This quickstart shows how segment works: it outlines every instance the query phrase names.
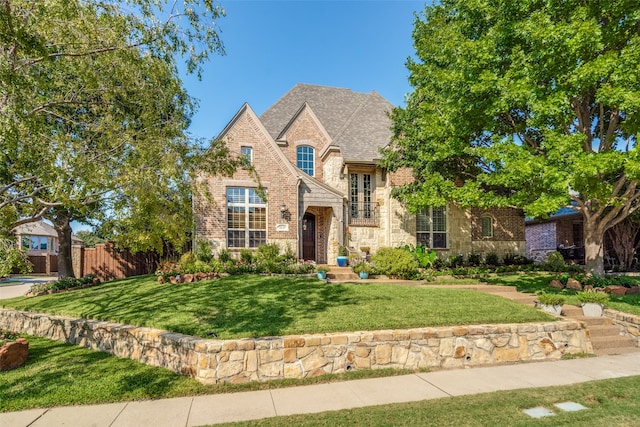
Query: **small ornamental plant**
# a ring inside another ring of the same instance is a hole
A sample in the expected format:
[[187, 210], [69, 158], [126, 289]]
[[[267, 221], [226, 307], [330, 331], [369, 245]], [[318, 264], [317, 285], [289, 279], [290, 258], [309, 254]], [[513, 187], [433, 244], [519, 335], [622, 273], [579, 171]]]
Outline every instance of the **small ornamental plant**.
[[582, 303], [593, 303], [605, 305], [609, 300], [609, 295], [603, 292], [597, 292], [590, 290], [579, 292], [578, 291], [577, 296], [578, 300]]
[[329, 271], [331, 269], [327, 266], [321, 265], [323, 266], [317, 266], [315, 269], [316, 272], [319, 273], [323, 272], [325, 273]]
[[0, 329], [0, 347], [4, 345], [6, 343], [14, 342], [18, 337], [19, 339], [19, 334], [4, 329]]
[[545, 305], [549, 305], [553, 306], [560, 305], [564, 304], [565, 300], [565, 297], [561, 295], [548, 293], [544, 291], [539, 291], [537, 294], [537, 298], [539, 303]]
[[357, 274], [361, 272], [365, 272], [369, 274], [373, 273], [373, 267], [371, 264], [364, 262], [360, 262], [358, 263], [352, 267], [352, 271]]

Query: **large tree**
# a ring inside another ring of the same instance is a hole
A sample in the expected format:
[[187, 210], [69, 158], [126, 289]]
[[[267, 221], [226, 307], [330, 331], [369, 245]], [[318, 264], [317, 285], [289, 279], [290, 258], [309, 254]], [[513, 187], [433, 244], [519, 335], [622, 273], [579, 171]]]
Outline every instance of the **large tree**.
[[406, 98], [406, 108], [397, 108], [392, 112], [394, 139], [384, 154], [383, 164], [393, 170], [405, 167], [412, 168], [415, 181], [394, 193], [414, 209], [453, 201], [463, 206], [510, 206], [522, 208], [529, 217], [543, 217], [566, 205], [583, 214], [587, 272], [603, 274], [603, 236], [605, 231], [624, 220], [640, 206], [638, 132], [640, 101], [640, 3], [629, 0], [580, 0], [496, 2], [489, 0], [445, 0], [416, 16], [414, 34], [416, 56], [407, 63], [413, 90]]
[[187, 128], [195, 104], [185, 91], [178, 76], [177, 60], [185, 58], [188, 71], [200, 72], [200, 64], [212, 53], [224, 53], [216, 31], [216, 21], [224, 12], [210, 0], [171, 2], [156, 0], [49, 0], [38, 2], [26, 0], [0, 0], [0, 135], [2, 146], [0, 161], [0, 218], [3, 224], [12, 226], [45, 218], [53, 223], [60, 239], [59, 276], [73, 276], [70, 256], [71, 234], [70, 221], [98, 221], [110, 224], [116, 240], [134, 250], [161, 249], [166, 240], [180, 246], [191, 229], [191, 174], [196, 168], [213, 174], [231, 172], [239, 163], [229, 157], [224, 145], [214, 141], [209, 149], [188, 137]]

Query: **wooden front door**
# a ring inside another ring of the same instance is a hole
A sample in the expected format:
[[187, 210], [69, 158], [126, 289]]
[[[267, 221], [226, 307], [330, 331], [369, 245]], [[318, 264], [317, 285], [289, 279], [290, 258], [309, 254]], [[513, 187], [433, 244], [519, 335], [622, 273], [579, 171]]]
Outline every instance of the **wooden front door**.
[[309, 213], [305, 213], [302, 223], [302, 256], [304, 260], [316, 260], [316, 219], [315, 215]]

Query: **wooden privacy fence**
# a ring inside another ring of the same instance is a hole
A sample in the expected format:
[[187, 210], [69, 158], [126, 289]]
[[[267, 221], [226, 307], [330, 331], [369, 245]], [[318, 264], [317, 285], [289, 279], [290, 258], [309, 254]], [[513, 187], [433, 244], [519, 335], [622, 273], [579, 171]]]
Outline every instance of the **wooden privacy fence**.
[[73, 266], [76, 277], [81, 277], [91, 274], [95, 274], [100, 280], [104, 281], [124, 278], [132, 276], [154, 273], [157, 267], [158, 261], [158, 255], [153, 252], [144, 252], [133, 254], [127, 250], [118, 250], [113, 243], [106, 243], [104, 244], [97, 244], [95, 248], [73, 247]]
[[[57, 273], [58, 269], [57, 260], [57, 255], [53, 254], [45, 254], [47, 253], [39, 255], [29, 255], [28, 258], [32, 265], [33, 266], [32, 273], [38, 274], [42, 274], [51, 275]], [[13, 274], [20, 274], [20, 271], [18, 269], [14, 269]]]

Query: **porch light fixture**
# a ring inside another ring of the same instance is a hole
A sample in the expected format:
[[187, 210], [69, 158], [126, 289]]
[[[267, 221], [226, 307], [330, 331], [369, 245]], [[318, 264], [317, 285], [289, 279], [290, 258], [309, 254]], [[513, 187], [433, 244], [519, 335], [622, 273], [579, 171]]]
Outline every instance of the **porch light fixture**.
[[283, 201], [283, 203], [280, 206], [280, 212], [281, 218], [285, 218], [285, 214], [287, 210], [286, 206]]

